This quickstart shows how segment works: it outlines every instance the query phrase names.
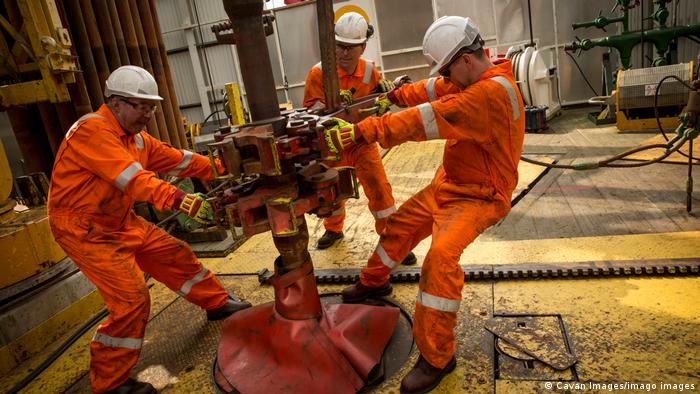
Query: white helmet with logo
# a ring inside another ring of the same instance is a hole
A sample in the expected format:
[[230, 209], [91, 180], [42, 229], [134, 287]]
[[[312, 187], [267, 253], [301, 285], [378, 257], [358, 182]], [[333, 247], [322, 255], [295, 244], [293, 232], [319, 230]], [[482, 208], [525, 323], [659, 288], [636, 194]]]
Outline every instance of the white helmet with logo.
[[442, 67], [450, 62], [454, 56], [460, 49], [465, 48], [472, 50], [477, 50], [483, 46], [483, 41], [479, 35], [479, 28], [470, 18], [457, 16], [443, 16], [434, 22], [428, 29], [425, 34], [423, 42], [423, 53], [427, 60], [431, 68], [430, 74], [435, 76]]
[[151, 100], [164, 100], [158, 93], [158, 87], [155, 79], [149, 72], [142, 68], [136, 66], [129, 65], [122, 66], [113, 71], [108, 78], [105, 84], [105, 89], [104, 94], [106, 98], [114, 95]]
[[373, 31], [363, 16], [355, 12], [347, 12], [339, 18], [335, 25], [335, 40], [341, 43], [351, 45], [356, 45], [365, 43], [372, 33], [369, 31]]

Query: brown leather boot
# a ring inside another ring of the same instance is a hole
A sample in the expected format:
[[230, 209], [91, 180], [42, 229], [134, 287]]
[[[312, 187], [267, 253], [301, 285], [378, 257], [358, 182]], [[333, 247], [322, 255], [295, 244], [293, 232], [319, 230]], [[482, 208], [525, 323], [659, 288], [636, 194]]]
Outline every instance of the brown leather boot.
[[117, 388], [107, 391], [105, 394], [154, 394], [158, 392], [151, 384], [134, 380], [133, 378], [130, 378]]
[[454, 370], [456, 366], [456, 360], [454, 356], [443, 369], [436, 368], [427, 362], [421, 354], [413, 369], [402, 379], [400, 391], [403, 394], [421, 394], [429, 392], [439, 385], [442, 378]]
[[342, 297], [344, 302], [352, 303], [361, 302], [370, 297], [384, 296], [390, 294], [393, 290], [390, 282], [386, 282], [384, 285], [377, 287], [369, 287], [364, 285], [360, 282], [357, 283], [342, 290]]

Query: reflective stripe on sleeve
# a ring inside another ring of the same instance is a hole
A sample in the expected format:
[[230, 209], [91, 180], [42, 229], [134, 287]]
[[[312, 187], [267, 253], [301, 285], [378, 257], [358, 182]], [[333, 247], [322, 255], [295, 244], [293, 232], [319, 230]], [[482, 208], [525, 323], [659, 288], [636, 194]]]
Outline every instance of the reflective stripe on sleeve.
[[318, 63], [313, 66], [317, 68], [320, 70], [322, 70], [322, 62], [318, 62]]
[[424, 127], [426, 138], [428, 140], [438, 139], [440, 137], [433, 109], [430, 103], [424, 103], [417, 106], [420, 113], [422, 122]]
[[375, 250], [376, 254], [377, 253], [381, 260], [383, 264], [393, 270], [397, 265], [398, 263], [390, 258], [382, 246], [379, 242]]
[[391, 206], [391, 207], [381, 210], [375, 211], [371, 211], [371, 212], [375, 219], [381, 219], [385, 218], [389, 216], [393, 213], [397, 211], [395, 206]]
[[519, 119], [520, 115], [520, 110], [518, 104], [517, 95], [513, 86], [505, 77], [501, 76], [497, 76], [489, 78], [501, 84], [506, 90], [508, 94], [511, 103], [512, 109], [512, 114], [513, 120]]
[[135, 133], [134, 139], [136, 148], [141, 150], [142, 149], [144, 148], [144, 141], [142, 135], [141, 137], [141, 133], [137, 133], [136, 135]]
[[177, 292], [180, 296], [186, 296], [191, 290], [193, 286], [202, 281], [204, 277], [208, 272], [207, 268], [202, 267], [202, 270], [196, 274], [193, 278], [185, 282]]
[[426, 91], [428, 98], [429, 101], [433, 101], [437, 100], [437, 98], [435, 94], [435, 84], [437, 77], [433, 77], [429, 79], [426, 85]]
[[185, 150], [183, 150], [183, 156], [179, 164], [172, 170], [167, 173], [169, 175], [178, 176], [181, 172], [187, 168], [193, 155], [191, 151]]
[[426, 307], [446, 312], [457, 312], [459, 309], [461, 300], [457, 300], [449, 299], [432, 295], [419, 290], [417, 297], [417, 301]]
[[85, 115], [84, 115], [72, 124], [66, 133], [65, 138], [69, 138], [72, 133], [76, 128], [79, 123], [85, 120], [93, 118], [100, 118], [107, 119], [103, 116], [95, 113], [89, 113]]
[[331, 215], [334, 216], [344, 215], [345, 213], [345, 209], [344, 207], [340, 207], [342, 208], [332, 211]]
[[132, 162], [129, 166], [124, 169], [117, 177], [115, 181], [115, 186], [123, 192], [130, 181], [137, 173], [138, 171], [143, 170], [142, 165], [138, 162]]
[[372, 63], [369, 61], [365, 61], [365, 70], [364, 74], [363, 81], [364, 84], [368, 84], [370, 82], [372, 75]]
[[142, 348], [143, 338], [122, 338], [114, 337], [101, 333], [97, 332], [93, 337], [93, 341], [98, 342], [106, 346], [124, 348], [137, 350]]

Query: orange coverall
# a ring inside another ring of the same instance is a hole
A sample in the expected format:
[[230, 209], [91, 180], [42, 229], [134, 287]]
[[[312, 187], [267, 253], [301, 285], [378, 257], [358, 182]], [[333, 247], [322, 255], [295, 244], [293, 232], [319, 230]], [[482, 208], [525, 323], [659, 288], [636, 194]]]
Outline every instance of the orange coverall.
[[69, 130], [58, 151], [53, 170], [48, 202], [49, 221], [54, 237], [79, 268], [97, 287], [109, 312], [109, 318], [99, 326], [91, 344], [91, 383], [93, 392], [104, 392], [119, 386], [127, 379], [140, 354], [150, 307], [149, 291], [142, 272], [146, 272], [191, 302], [205, 309], [213, 309], [223, 306], [227, 301], [228, 293], [214, 275], [201, 265], [187, 244], [170, 236], [166, 232], [136, 215], [132, 209], [133, 201], [150, 201], [160, 210], [169, 210], [174, 201], [175, 187], [157, 178], [153, 170], [184, 177], [192, 176], [207, 179], [214, 177], [208, 158], [172, 147], [159, 141], [143, 131], [130, 136], [125, 133], [107, 106], [103, 104], [96, 112], [83, 116]]
[[[394, 198], [382, 163], [377, 144], [358, 144], [350, 147], [342, 152], [341, 160], [328, 162], [326, 164], [333, 167], [344, 166], [353, 166], [356, 170], [356, 175], [368, 200], [368, 206], [375, 219], [375, 228], [378, 234], [385, 228], [387, 217], [396, 211]], [[340, 88], [346, 90], [355, 87], [354, 98], [359, 98], [371, 94], [380, 79], [379, 73], [375, 66], [361, 57], [353, 74], [347, 74], [342, 68], [337, 67]], [[324, 102], [323, 78], [320, 62], [308, 72], [304, 93], [304, 106], [309, 107], [317, 102]], [[345, 215], [344, 201], [342, 208], [334, 212], [333, 216], [324, 219], [324, 226], [326, 230], [339, 232], [343, 230]]]
[[387, 282], [390, 273], [419, 242], [432, 235], [431, 246], [423, 263], [417, 298], [413, 330], [417, 345], [424, 358], [435, 367], [444, 368], [455, 352], [454, 326], [460, 305], [464, 276], [458, 261], [464, 249], [480, 234], [509, 212], [512, 192], [517, 183], [517, 168], [524, 138], [525, 121], [523, 103], [512, 73], [510, 61], [502, 61], [488, 69], [477, 82], [454, 94], [441, 95], [457, 88], [439, 78], [435, 81], [437, 101], [429, 102], [426, 88], [429, 80], [400, 87], [394, 94], [399, 105], [419, 105], [396, 114], [387, 114], [382, 117], [369, 117], [355, 126], [369, 144], [377, 141], [384, 147], [391, 147], [407, 141], [423, 141], [431, 139], [446, 139], [443, 161], [431, 183], [408, 200], [389, 219], [375, 251], [361, 273], [361, 282], [366, 286], [377, 287]]

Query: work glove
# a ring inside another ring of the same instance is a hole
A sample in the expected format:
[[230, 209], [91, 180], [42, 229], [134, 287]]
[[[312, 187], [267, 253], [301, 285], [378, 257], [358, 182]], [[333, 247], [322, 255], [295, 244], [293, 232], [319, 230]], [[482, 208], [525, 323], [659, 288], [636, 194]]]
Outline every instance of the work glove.
[[340, 91], [340, 95], [341, 101], [347, 105], [351, 105], [353, 101], [353, 91], [354, 89], [349, 90], [345, 90], [341, 89]]
[[382, 79], [378, 81], [378, 87], [379, 92], [387, 93], [395, 88], [395, 84], [391, 81], [387, 79]]
[[212, 208], [210, 204], [202, 193], [186, 193], [183, 191], [178, 189], [175, 195], [175, 201], [173, 205], [173, 208], [185, 214], [201, 224], [209, 224], [214, 221]]
[[380, 116], [384, 114], [389, 111], [390, 108], [393, 104], [386, 93], [381, 93], [375, 100], [375, 106], [377, 109], [376, 114]]
[[339, 118], [330, 118], [328, 121], [336, 123], [332, 127], [326, 128], [324, 131], [326, 143], [330, 151], [337, 154], [346, 149], [356, 141], [354, 125]]
[[396, 89], [397, 88], [398, 88], [404, 84], [409, 83], [409, 84], [413, 82], [409, 76], [405, 75], [402, 75], [394, 79], [393, 83]]

